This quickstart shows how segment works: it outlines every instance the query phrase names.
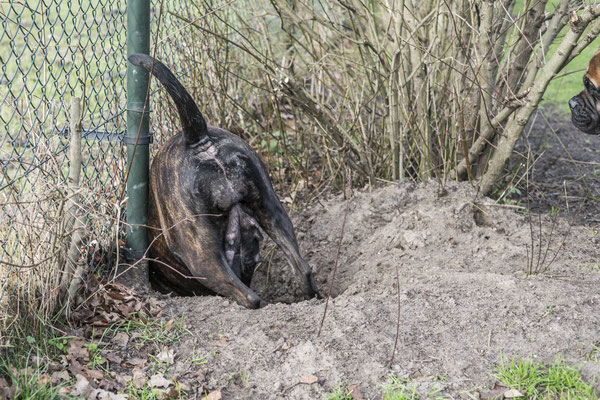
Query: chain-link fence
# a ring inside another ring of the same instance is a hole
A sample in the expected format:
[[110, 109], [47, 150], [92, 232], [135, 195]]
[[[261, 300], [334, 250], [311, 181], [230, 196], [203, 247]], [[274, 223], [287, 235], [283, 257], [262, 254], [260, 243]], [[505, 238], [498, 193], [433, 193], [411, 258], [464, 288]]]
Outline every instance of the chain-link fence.
[[[28, 0], [4, 2], [0, 7], [2, 22], [0, 30], [0, 124], [5, 127], [0, 136], [0, 314], [25, 296], [34, 296], [37, 300], [55, 297], [59, 291], [55, 270], [63, 260], [65, 239], [69, 236], [65, 215], [70, 194], [67, 189], [69, 130], [69, 103], [72, 96], [82, 97], [82, 160], [80, 190], [76, 193], [79, 215], [86, 216], [85, 236], [81, 249], [82, 259], [91, 270], [112, 266], [124, 232], [122, 220], [126, 196], [122, 196], [127, 167], [125, 147], [122, 141], [126, 128], [126, 2], [117, 0]], [[154, 110], [160, 118], [162, 112], [159, 104]]]
[[[24, 2], [10, 1], [0, 5], [0, 14], [3, 22], [0, 31], [0, 124], [6, 128], [0, 135], [0, 305], [12, 302], [28, 291], [40, 298], [56, 296], [58, 282], [55, 271], [64, 260], [64, 243], [69, 235], [66, 209], [71, 195], [67, 189], [69, 132], [69, 103], [72, 96], [82, 97], [82, 165], [80, 189], [76, 194], [79, 214], [86, 216], [85, 236], [81, 250], [83, 260], [91, 271], [104, 267], [112, 267], [125, 230], [123, 221], [126, 195], [123, 191], [127, 174], [126, 147], [122, 140], [126, 134], [126, 2], [117, 0], [29, 0]], [[189, 79], [186, 69], [190, 64], [180, 65], [173, 62], [190, 52], [186, 45], [192, 41], [189, 26], [179, 17], [192, 14], [187, 3], [182, 1], [154, 1], [151, 15], [151, 48], [157, 47], [157, 56], [175, 68], [183, 81]], [[153, 153], [158, 148], [163, 137], [173, 132], [177, 123], [165, 97], [153, 96], [150, 103], [151, 132], [154, 136]], [[153, 93], [160, 86], [153, 80]]]

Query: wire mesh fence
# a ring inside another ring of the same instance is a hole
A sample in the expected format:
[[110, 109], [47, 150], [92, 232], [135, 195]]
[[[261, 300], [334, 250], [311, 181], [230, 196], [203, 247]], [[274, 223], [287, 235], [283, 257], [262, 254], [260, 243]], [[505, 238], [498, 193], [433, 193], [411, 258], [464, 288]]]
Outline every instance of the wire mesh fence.
[[[0, 13], [3, 23], [0, 29], [0, 124], [6, 128], [0, 135], [0, 321], [3, 314], [25, 297], [37, 304], [56, 297], [60, 278], [56, 272], [64, 261], [64, 245], [69, 235], [66, 213], [70, 195], [67, 186], [69, 167], [69, 103], [72, 96], [82, 97], [82, 163], [80, 190], [76, 193], [79, 215], [85, 216], [86, 230], [81, 252], [88, 271], [113, 266], [124, 232], [124, 210], [126, 196], [122, 196], [127, 173], [126, 148], [122, 140], [126, 133], [126, 2], [115, 0], [29, 0], [24, 2], [10, 1], [0, 5]], [[183, 81], [187, 79], [185, 66], [174, 63], [190, 50], [185, 47], [190, 41], [189, 25], [182, 23], [180, 16], [189, 15], [188, 4], [182, 1], [154, 1], [151, 16], [151, 46], [157, 48], [157, 56], [176, 68]], [[153, 96], [150, 108], [154, 144], [151, 148], [154, 153], [165, 137], [176, 129], [175, 117], [165, 97]], [[152, 93], [159, 89], [158, 82], [153, 82]]]
[[55, 297], [53, 287], [57, 282], [51, 271], [61, 259], [62, 242], [68, 233], [64, 221], [65, 205], [67, 200], [66, 181], [69, 168], [67, 153], [69, 134], [69, 101], [72, 96], [82, 97], [82, 164], [80, 189], [78, 193], [78, 213], [87, 217], [87, 227], [82, 253], [87, 263], [94, 269], [107, 264], [118, 242], [120, 210], [119, 194], [122, 189], [125, 168], [124, 147], [120, 140], [125, 130], [125, 85], [126, 61], [125, 2], [114, 0], [67, 1], [63, 0], [30, 0], [23, 2], [11, 1], [0, 4], [0, 13], [3, 23], [0, 29], [0, 124], [6, 128], [0, 134], [0, 305], [12, 303], [11, 295], [25, 292], [25, 287], [47, 289], [30, 291], [38, 299]]

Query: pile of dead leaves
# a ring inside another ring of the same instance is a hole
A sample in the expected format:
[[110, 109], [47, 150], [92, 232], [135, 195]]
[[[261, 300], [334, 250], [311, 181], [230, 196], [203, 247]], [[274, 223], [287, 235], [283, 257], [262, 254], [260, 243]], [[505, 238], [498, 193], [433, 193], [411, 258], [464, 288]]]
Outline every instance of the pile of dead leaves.
[[159, 317], [162, 311], [159, 303], [155, 298], [145, 301], [131, 289], [123, 285], [94, 276], [80, 290], [76, 296], [74, 310], [71, 315], [70, 321], [76, 326], [86, 328], [86, 337], [92, 337], [92, 330], [94, 335], [101, 335], [106, 328], [113, 327], [120, 322], [128, 320], [133, 317], [145, 320], [150, 317]]

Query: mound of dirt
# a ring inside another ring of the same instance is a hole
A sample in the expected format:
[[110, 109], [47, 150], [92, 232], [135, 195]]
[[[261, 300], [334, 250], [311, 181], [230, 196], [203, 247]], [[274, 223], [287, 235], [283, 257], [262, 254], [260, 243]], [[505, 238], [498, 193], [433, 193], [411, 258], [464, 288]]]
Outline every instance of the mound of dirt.
[[[325, 300], [303, 301], [295, 272], [285, 264], [277, 250], [265, 250], [270, 262], [258, 268], [252, 285], [269, 304], [258, 310], [247, 310], [222, 297], [170, 298], [163, 300], [165, 317], [183, 317], [189, 333], [174, 348], [174, 374], [180, 379], [193, 379], [198, 390], [220, 390], [224, 399], [322, 399], [335, 388], [352, 386], [366, 399], [380, 399], [389, 372], [416, 383], [419, 393], [458, 398], [494, 387], [493, 368], [501, 358], [526, 357], [547, 363], [559, 355], [572, 365], [581, 365], [584, 378], [600, 380], [600, 364], [589, 353], [599, 345], [600, 309], [600, 266], [599, 232], [590, 227], [571, 226], [563, 218], [528, 216], [479, 196], [468, 184], [449, 183], [442, 191], [435, 182], [422, 186], [404, 180], [396, 185], [354, 193], [348, 202], [340, 197], [314, 204], [293, 217], [302, 252], [316, 273], [319, 289], [326, 295], [335, 263], [337, 271], [321, 335], [317, 335], [325, 307]], [[205, 364], [193, 363], [192, 353], [206, 355]], [[543, 272], [527, 277], [527, 268]], [[345, 220], [344, 236], [339, 237]]]

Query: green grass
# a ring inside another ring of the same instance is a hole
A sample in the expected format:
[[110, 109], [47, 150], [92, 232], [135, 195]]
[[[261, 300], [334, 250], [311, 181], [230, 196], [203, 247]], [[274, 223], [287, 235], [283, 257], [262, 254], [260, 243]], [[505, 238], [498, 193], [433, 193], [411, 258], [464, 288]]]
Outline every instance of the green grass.
[[500, 365], [496, 367], [495, 378], [509, 388], [517, 390], [523, 394], [523, 399], [554, 398], [577, 400], [597, 400], [598, 396], [591, 383], [586, 383], [581, 376], [579, 367], [570, 367], [559, 357], [548, 366], [528, 359], [514, 359], [510, 361], [501, 358]]
[[[382, 385], [383, 391], [384, 391], [383, 400], [418, 400], [422, 398], [418, 393], [417, 389], [417, 385], [409, 380], [398, 377], [391, 372], [388, 376], [390, 383]], [[443, 399], [444, 397], [438, 395], [440, 388], [435, 387], [423, 398], [428, 399]], [[446, 380], [447, 376], [444, 374], [441, 375], [441, 380]]]
[[[591, 58], [600, 47], [600, 37], [595, 40], [578, 56], [571, 61], [550, 83], [546, 91], [542, 104], [555, 106], [562, 111], [569, 112], [568, 101], [569, 99], [583, 90], [583, 76], [588, 63]], [[548, 57], [554, 53], [564, 35], [566, 30], [559, 34], [550, 48], [548, 53]], [[551, 12], [558, 0], [550, 0], [546, 9]]]
[[585, 354], [585, 360], [593, 362], [600, 363], [600, 346], [596, 345], [592, 345], [590, 351]]
[[344, 388], [341, 383], [340, 383], [337, 388], [333, 389], [333, 391], [325, 394], [325, 396], [326, 400], [352, 400], [353, 398], [348, 388]]
[[418, 400], [419, 398], [415, 385], [410, 383], [409, 381], [398, 377], [394, 374], [389, 374], [388, 377], [390, 383], [382, 386], [384, 393], [383, 400]]
[[[57, 336], [41, 330], [38, 337], [26, 336], [22, 339], [15, 337], [10, 348], [0, 349], [0, 378], [6, 380], [10, 386], [15, 387], [15, 396], [10, 398], [17, 400], [67, 399], [76, 398], [58, 394], [62, 386], [73, 386], [74, 380], [53, 386], [48, 372], [48, 365], [59, 365], [58, 356], [65, 355], [71, 336]], [[88, 351], [89, 357], [88, 368], [102, 371], [108, 377], [110, 364], [102, 356], [102, 351], [111, 348], [110, 342], [116, 333], [124, 332], [130, 335], [137, 333], [132, 346], [147, 345], [154, 346], [158, 350], [175, 344], [189, 332], [183, 326], [184, 316], [173, 321], [166, 323], [157, 318], [148, 318], [138, 314], [132, 314], [129, 320], [106, 329], [100, 337], [84, 344]], [[163, 391], [153, 389], [146, 384], [144, 387], [138, 388], [130, 384], [124, 392], [130, 398], [145, 400], [156, 400], [164, 398]], [[161, 362], [149, 353], [150, 368], [157, 372], [166, 372], [171, 365]], [[194, 359], [195, 366], [205, 364], [210, 354]], [[183, 398], [181, 388], [175, 386], [180, 395], [177, 399]]]
[[76, 398], [68, 395], [59, 394], [61, 388], [72, 382], [64, 382], [57, 385], [53, 385], [49, 376], [46, 374], [48, 366], [47, 358], [53, 356], [47, 352], [52, 352], [52, 346], [48, 348], [44, 346], [48, 341], [41, 342], [39, 346], [34, 338], [28, 337], [23, 342], [8, 350], [3, 353], [0, 352], [0, 378], [5, 379], [10, 386], [14, 389], [13, 400], [48, 400], [59, 399], [63, 400]]
[[[569, 111], [568, 102], [569, 99], [583, 90], [583, 77], [589, 61], [600, 46], [600, 38], [598, 38], [588, 46], [580, 55], [575, 58], [565, 67], [561, 73], [551, 81], [544, 96], [543, 104], [556, 106], [560, 110], [567, 112]], [[557, 44], [555, 43], [549, 52], [552, 52], [556, 49]]]
[[136, 341], [154, 345], [158, 350], [163, 346], [170, 346], [180, 341], [182, 337], [190, 333], [184, 326], [184, 314], [176, 322], [175, 320], [169, 328], [166, 322], [159, 318], [151, 319], [146, 319], [145, 317], [137, 318], [131, 318], [124, 323], [115, 328], [115, 334], [119, 331], [127, 333], [135, 332], [138, 334]]
[[[166, 398], [164, 391], [152, 388], [146, 385], [140, 388], [137, 387], [131, 383], [123, 394], [126, 394], [129, 399], [144, 400], [162, 400]], [[174, 398], [170, 397], [168, 398], [177, 399], [182, 399], [181, 395]]]
[[[542, 105], [552, 106], [561, 111], [569, 112], [568, 101], [569, 99], [583, 90], [583, 76], [588, 63], [590, 59], [600, 46], [600, 37], [594, 41], [577, 57], [572, 60], [550, 83], [544, 95]], [[568, 25], [557, 37], [548, 52], [547, 59], [554, 53], [568, 28]], [[560, 0], [550, 0], [546, 7], [547, 12], [552, 12]], [[517, 14], [523, 7], [523, 0], [520, 0], [515, 3], [514, 13]]]
[[209, 357], [214, 357], [217, 351], [213, 350], [212, 352], [201, 355], [196, 353], [196, 347], [194, 346], [192, 350], [192, 353], [190, 357], [188, 357], [187, 361], [191, 364], [196, 365], [194, 366], [199, 366], [207, 364], [209, 361]]

